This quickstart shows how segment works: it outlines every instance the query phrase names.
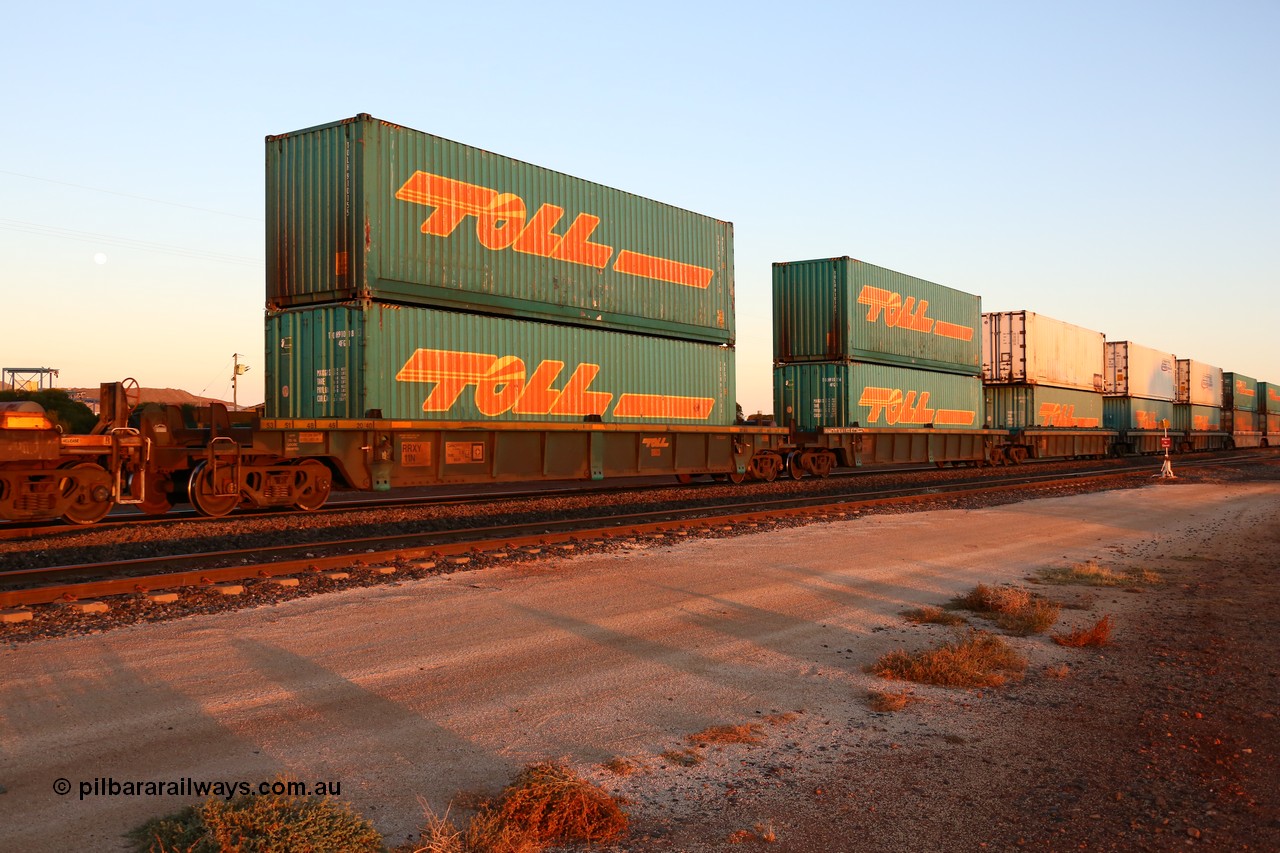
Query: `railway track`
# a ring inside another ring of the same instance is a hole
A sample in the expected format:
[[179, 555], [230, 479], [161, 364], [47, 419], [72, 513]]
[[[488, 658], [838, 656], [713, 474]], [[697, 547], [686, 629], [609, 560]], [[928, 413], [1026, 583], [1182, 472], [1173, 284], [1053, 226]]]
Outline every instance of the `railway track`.
[[[669, 477], [626, 481], [622, 486], [616, 481], [605, 483], [570, 481], [530, 487], [514, 485], [462, 489], [434, 489], [426, 494], [391, 497], [370, 497], [368, 492], [352, 492], [343, 497], [338, 493], [321, 509], [308, 511], [244, 509], [228, 517], [238, 519], [269, 516], [285, 523], [294, 518], [316, 518], [354, 510], [398, 507], [407, 509], [448, 505], [482, 504], [497, 499], [504, 500], [593, 493], [603, 495], [634, 493], [672, 485]], [[159, 516], [146, 516], [130, 509], [116, 512], [92, 526], [71, 524], [60, 520], [51, 522], [0, 522], [0, 542], [43, 539], [47, 537], [134, 527], [158, 526], [180, 522], [216, 525], [227, 518], [205, 516], [188, 507], [181, 507]], [[939, 470], [934, 466], [907, 467], [894, 465], [890, 471], [883, 468], [839, 469], [832, 472], [829, 479], [859, 478], [889, 473], [898, 474]], [[1150, 458], [1134, 457], [1105, 463], [1115, 468], [1145, 469], [1152, 464]], [[1100, 464], [1097, 460], [1065, 462], [1061, 459], [1031, 462], [1030, 465], [1091, 467]], [[958, 476], [964, 476], [973, 469], [944, 469]], [[713, 485], [708, 477], [684, 486]], [[999, 476], [1004, 469], [986, 469], [988, 476]]]
[[[559, 550], [620, 538], [684, 536], [697, 529], [757, 527], [796, 517], [840, 515], [894, 504], [943, 500], [1152, 476], [1149, 461], [1146, 466], [1047, 472], [1020, 471], [1013, 475], [976, 482], [970, 479], [836, 493], [789, 496], [760, 496], [733, 503], [703, 504], [639, 511], [634, 510], [558, 519], [541, 518], [515, 523], [479, 527], [463, 524], [452, 529], [424, 531], [405, 530], [331, 540], [160, 555], [143, 558], [46, 566], [0, 572], [0, 609], [108, 596], [135, 595], [186, 587], [210, 587], [231, 582], [338, 571], [382, 571], [398, 567], [440, 571], [476, 560], [499, 559], [514, 553], [530, 556], [546, 549]], [[1246, 464], [1265, 457], [1245, 453], [1232, 459], [1185, 460], [1180, 467]]]

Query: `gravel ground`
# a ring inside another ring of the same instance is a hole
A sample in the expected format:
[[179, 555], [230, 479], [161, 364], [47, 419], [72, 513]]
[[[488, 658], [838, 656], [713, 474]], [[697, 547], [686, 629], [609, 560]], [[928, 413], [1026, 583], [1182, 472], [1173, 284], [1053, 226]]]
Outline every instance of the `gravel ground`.
[[[397, 673], [428, 668], [433, 681], [457, 668], [465, 686], [481, 673], [438, 639], [398, 634], [398, 647], [380, 648], [387, 630], [370, 614], [358, 644], [342, 640], [350, 610], [288, 598], [298, 593], [250, 585], [255, 606], [240, 613], [197, 617], [191, 637], [171, 625], [112, 630], [124, 617], [75, 616], [51, 609], [42, 628], [0, 627], [0, 663], [12, 667], [0, 713], [0, 849], [22, 813], [49, 824], [21, 824], [25, 850], [33, 836], [80, 839], [96, 850], [159, 806], [116, 802], [51, 802], [46, 776], [77, 771], [145, 776], [164, 766], [207, 778], [275, 766], [322, 767], [351, 782], [372, 774], [351, 798], [399, 842], [417, 789], [440, 807], [453, 792], [502, 787], [513, 763], [558, 755], [552, 743], [583, 743], [569, 756], [581, 771], [629, 801], [633, 832], [611, 851], [706, 851], [732, 849], [815, 851], [1280, 849], [1280, 730], [1275, 719], [1280, 688], [1280, 587], [1274, 580], [1280, 549], [1280, 467], [1273, 464], [1184, 472], [1155, 488], [1271, 489], [1237, 515], [1211, 511], [1095, 544], [1090, 550], [1113, 567], [1154, 569], [1163, 583], [1127, 589], [1040, 587], [1066, 605], [1058, 630], [1087, 625], [1110, 613], [1119, 624], [1113, 644], [1097, 651], [1064, 649], [1039, 636], [1014, 640], [1032, 661], [1024, 680], [995, 690], [910, 689], [915, 702], [898, 712], [876, 713], [850, 684], [878, 684], [861, 669], [889, 647], [922, 648], [950, 636], [947, 628], [907, 624], [867, 594], [861, 570], [839, 575], [799, 569], [813, 560], [796, 551], [794, 587], [850, 604], [825, 611], [846, 627], [781, 617], [791, 605], [767, 597], [746, 608], [752, 586], [694, 594], [658, 585], [664, 564], [740, 551], [733, 530], [728, 543], [618, 543], [567, 563], [529, 554], [519, 564], [342, 594], [370, 596], [361, 612], [466, 615], [461, 605], [507, 607], [508, 619], [540, 612], [556, 643], [578, 640], [667, 674], [669, 684], [608, 690], [612, 678], [631, 678], [630, 670], [603, 668], [589, 682], [619, 705], [563, 707], [586, 675], [530, 647], [472, 700], [407, 680]], [[615, 574], [621, 564], [655, 595], [675, 594], [676, 624], [715, 631], [669, 648], [664, 605], [622, 623], [623, 611], [578, 609], [572, 598]], [[903, 587], [913, 605], [944, 603], [923, 591], [943, 577], [1017, 578], [1008, 565], [973, 565], [958, 550]], [[163, 701], [94, 759], [95, 738], [56, 725], [62, 714], [107, 732], [127, 707]], [[691, 747], [684, 737], [714, 721], [758, 724], [762, 742]], [[779, 526], [766, 538], [741, 539], [782, 551], [822, 539], [823, 526]], [[201, 740], [164, 738], [169, 757], [144, 749], [158, 724], [201, 726]], [[862, 543], [878, 529], [911, 532], [894, 520], [866, 519], [842, 527]], [[251, 663], [244, 685], [221, 675], [223, 644]], [[720, 661], [714, 682], [735, 701], [708, 695], [701, 666], [682, 674], [684, 661]], [[244, 705], [223, 705], [279, 666], [272, 691]], [[375, 737], [356, 721], [406, 726], [421, 742]], [[472, 638], [478, 655], [517, 627], [513, 620]], [[947, 500], [971, 524], [995, 501]], [[42, 767], [25, 754], [47, 738], [55, 748]], [[307, 624], [324, 624], [327, 641], [311, 652]], [[24, 675], [29, 665], [61, 674], [53, 683]], [[624, 776], [601, 763], [612, 754], [636, 770]], [[125, 683], [96, 678], [100, 656]], [[393, 751], [353, 755], [344, 740]], [[699, 645], [739, 626], [726, 648]], [[212, 611], [245, 606], [212, 598], [198, 607]], [[1020, 526], [996, 526], [1013, 543], [1022, 539]], [[724, 658], [740, 645], [756, 650], [749, 659]], [[1046, 552], [1021, 571], [1067, 556]], [[688, 767], [675, 762], [686, 748], [701, 761]], [[187, 645], [203, 663], [178, 663]], [[317, 735], [330, 728], [347, 732], [339, 742]], [[617, 745], [642, 732], [635, 753]], [[1080, 487], [1057, 487], [1051, 494], [1068, 497]], [[72, 759], [76, 739], [90, 752]], [[101, 635], [44, 640], [58, 633]], [[741, 681], [754, 672], [770, 681]]]
[[[593, 779], [634, 805], [633, 837], [616, 851], [704, 851], [754, 848], [780, 851], [1093, 850], [1280, 850], [1280, 583], [1280, 514], [1261, 514], [1242, 526], [1219, 524], [1179, 531], [1114, 553], [1111, 565], [1158, 570], [1163, 581], [1156, 587], [1122, 589], [1040, 586], [1038, 590], [1068, 604], [1062, 625], [1084, 626], [1109, 613], [1121, 627], [1111, 646], [1087, 652], [1037, 643], [1026, 679], [989, 691], [914, 687], [916, 701], [900, 711], [876, 713], [860, 707], [845, 717], [816, 717], [800, 708], [760, 708], [756, 713], [765, 742], [701, 749], [702, 764], [685, 768], [653, 756], [636, 761], [640, 771], [627, 777], [596, 767]], [[1265, 464], [1243, 471], [1192, 474], [1178, 484], [1280, 479], [1280, 468]], [[932, 646], [947, 630], [927, 624], [900, 629], [904, 647]], [[832, 654], [858, 658], [852, 649]]]
[[[590, 517], [605, 511], [658, 511], [692, 505], [715, 506], [764, 497], [781, 498], [843, 493], [851, 489], [885, 490], [932, 481], [940, 484], [970, 479], [991, 480], [1028, 470], [981, 468], [872, 473], [858, 477], [856, 487], [846, 480], [786, 480], [742, 486], [703, 484], [695, 488], [678, 487], [491, 501], [481, 504], [351, 510], [312, 515], [289, 515], [287, 541], [322, 543], [330, 539], [393, 536], [400, 533], [528, 523], [540, 520]], [[135, 624], [165, 621], [268, 604], [347, 589], [375, 586], [496, 565], [510, 558], [527, 559], [538, 555], [539, 549], [517, 549], [503, 558], [477, 553], [464, 560], [407, 561], [356, 567], [347, 579], [335, 580], [322, 573], [299, 574], [297, 587], [282, 587], [267, 580], [243, 580], [244, 594], [229, 597], [202, 586], [179, 588], [180, 600], [156, 605], [142, 596], [118, 596], [107, 599], [108, 611], [86, 614], [63, 604], [32, 607], [29, 621], [0, 624], [0, 642], [15, 643], [72, 634], [95, 633]], [[280, 518], [269, 514], [222, 519], [74, 530], [36, 541], [0, 540], [0, 567], [13, 569], [70, 564], [120, 561], [169, 554], [191, 554], [281, 543]], [[1147, 486], [1150, 476], [1140, 472], [1127, 479], [1090, 483], [1061, 483], [1008, 493], [956, 498], [939, 497], [918, 505], [876, 507], [857, 511], [861, 514], [890, 514], [916, 511], [921, 508], [996, 506], [1029, 498]], [[717, 538], [799, 526], [812, 522], [802, 518], [783, 518], [700, 533], [677, 532], [640, 537], [648, 545], [670, 544], [692, 536]], [[615, 542], [582, 542], [573, 546], [573, 552], [611, 553], [630, 548], [634, 540]], [[1091, 467], [1116, 467], [1122, 460], [1074, 463], [1037, 464], [1035, 471], [1045, 473]], [[372, 568], [389, 565], [395, 572], [378, 575]], [[551, 545], [543, 550], [549, 555], [567, 552]], [[331, 553], [317, 543], [316, 555]]]

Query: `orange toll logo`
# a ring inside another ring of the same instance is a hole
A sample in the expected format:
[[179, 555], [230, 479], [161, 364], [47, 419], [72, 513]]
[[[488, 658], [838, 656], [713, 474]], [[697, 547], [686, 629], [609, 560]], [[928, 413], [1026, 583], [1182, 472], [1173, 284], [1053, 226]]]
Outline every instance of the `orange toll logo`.
[[1073, 404], [1047, 403], [1042, 403], [1039, 412], [1039, 422], [1040, 426], [1090, 428], [1100, 427], [1100, 418], [1092, 417], [1076, 417]]
[[416, 350], [396, 375], [396, 381], [433, 383], [434, 387], [423, 402], [423, 411], [431, 413], [447, 413], [457, 405], [464, 392], [471, 388], [475, 407], [483, 417], [498, 417], [508, 413], [578, 417], [610, 415], [615, 418], [663, 420], [707, 420], [715, 407], [715, 398], [623, 393], [616, 395], [610, 392], [590, 390], [602, 367], [593, 363], [578, 363], [563, 384], [557, 384], [567, 364], [563, 361], [543, 360], [530, 372], [524, 360], [515, 356], [423, 348]]
[[929, 406], [930, 392], [905, 391], [895, 388], [867, 387], [863, 389], [857, 405], [868, 408], [867, 423], [875, 426], [882, 418], [886, 425], [918, 425], [933, 424], [937, 426], [970, 426], [976, 421], [976, 411], [941, 409], [934, 409]]
[[868, 285], [863, 287], [857, 299], [857, 303], [868, 306], [866, 320], [871, 323], [881, 321], [890, 328], [900, 328], [921, 333], [971, 342], [974, 332], [972, 327], [935, 320], [927, 316], [928, 300], [917, 301], [914, 297], [904, 297], [896, 292]]
[[1240, 379], [1235, 379], [1235, 395], [1245, 397], [1256, 397], [1256, 391], [1252, 385]]
[[435, 208], [421, 225], [421, 233], [444, 238], [449, 238], [468, 217], [475, 217], [475, 236], [484, 247], [495, 251], [508, 250], [604, 270], [613, 259], [612, 269], [620, 273], [706, 290], [715, 274], [712, 269], [624, 249], [614, 254], [614, 247], [593, 241], [592, 236], [601, 221], [599, 217], [583, 212], [578, 214], [562, 234], [555, 231], [567, 212], [562, 207], [546, 202], [530, 215], [528, 205], [520, 196], [422, 171], [416, 171], [395, 193], [396, 199]]

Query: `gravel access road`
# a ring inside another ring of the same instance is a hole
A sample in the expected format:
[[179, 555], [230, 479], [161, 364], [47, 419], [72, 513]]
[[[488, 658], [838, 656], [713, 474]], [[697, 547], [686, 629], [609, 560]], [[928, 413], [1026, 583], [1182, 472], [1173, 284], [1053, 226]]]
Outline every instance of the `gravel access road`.
[[[618, 850], [723, 850], [738, 842], [770, 850], [1103, 849], [1173, 849], [1196, 843], [1219, 849], [1280, 849], [1275, 709], [1280, 683], [1275, 637], [1280, 481], [1231, 477], [974, 508], [884, 514], [754, 534], [519, 563], [88, 635], [0, 646], [0, 850], [120, 850], [125, 830], [200, 797], [94, 795], [94, 782], [261, 782], [285, 773], [303, 782], [331, 782], [394, 843], [417, 834], [421, 798], [440, 811], [460, 792], [496, 792], [528, 762], [561, 757], [631, 801], [633, 832]], [[1111, 612], [1118, 623], [1112, 648], [1088, 651], [1057, 647], [1046, 636], [1010, 639], [1032, 661], [1024, 682], [995, 690], [912, 689], [919, 701], [894, 714], [869, 710], [868, 689], [891, 687], [863, 670], [885, 651], [928, 647], [948, 636], [946, 627], [908, 625], [902, 610], [946, 601], [982, 583], [1024, 582], [1029, 573], [1090, 560], [1118, 569], [1141, 567], [1164, 574], [1166, 584], [1142, 590], [1044, 589], [1077, 607], [1063, 611], [1062, 629], [1086, 625]], [[761, 724], [763, 743], [704, 747], [697, 766], [681, 767], [661, 755], [689, 747], [686, 737], [714, 725]], [[622, 777], [599, 766], [620, 756], [640, 769]]]

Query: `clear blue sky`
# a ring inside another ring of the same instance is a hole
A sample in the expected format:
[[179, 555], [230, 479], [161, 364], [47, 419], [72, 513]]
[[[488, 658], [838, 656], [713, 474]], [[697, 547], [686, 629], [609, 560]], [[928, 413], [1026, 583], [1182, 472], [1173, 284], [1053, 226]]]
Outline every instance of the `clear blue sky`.
[[771, 409], [770, 263], [779, 260], [848, 255], [981, 295], [985, 311], [1026, 309], [1269, 381], [1280, 381], [1276, 326], [1280, 318], [1280, 2], [845, 3], [434, 3], [415, 3], [17, 4], [5, 13], [0, 174], [0, 366], [59, 367], [63, 386], [87, 386], [122, 377], [229, 398], [232, 352], [252, 366], [240, 387], [241, 403], [261, 401], [264, 291], [263, 137], [364, 113], [731, 221], [736, 235], [739, 400], [748, 411]]

